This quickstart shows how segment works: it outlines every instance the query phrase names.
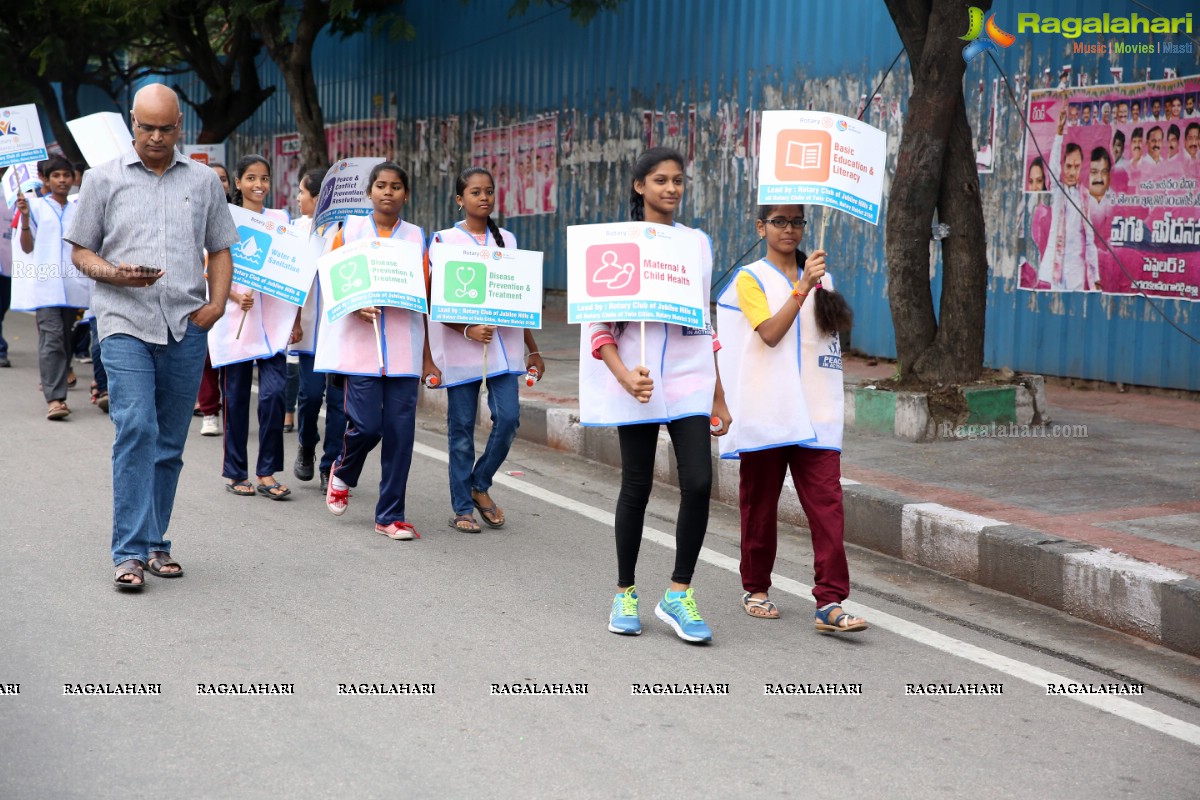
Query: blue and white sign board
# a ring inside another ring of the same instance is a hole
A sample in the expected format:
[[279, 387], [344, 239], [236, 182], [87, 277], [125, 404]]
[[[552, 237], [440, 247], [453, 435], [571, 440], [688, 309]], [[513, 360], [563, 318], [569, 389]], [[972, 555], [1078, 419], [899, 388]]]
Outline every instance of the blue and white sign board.
[[314, 214], [313, 230], [322, 231], [331, 223], [342, 222], [349, 216], [370, 216], [374, 209], [367, 192], [371, 170], [384, 160], [380, 158], [354, 158], [339, 161], [331, 166], [323, 179]]
[[776, 111], [763, 111], [759, 155], [759, 175], [758, 204], [763, 205], [790, 204], [810, 204], [828, 206], [874, 224], [879, 222], [886, 157], [886, 133], [856, 119], [820, 111]]
[[704, 327], [704, 279], [700, 242], [696, 235], [665, 225], [643, 222], [568, 226], [568, 322], [633, 321], [659, 322], [697, 328]]
[[37, 171], [37, 161], [13, 165], [5, 171], [3, 179], [4, 195], [6, 205], [10, 208], [14, 207], [18, 194], [35, 192], [42, 187], [42, 183]]
[[123, 116], [114, 112], [101, 112], [69, 121], [67, 125], [88, 165], [94, 167], [121, 156], [133, 149], [133, 138]]
[[37, 107], [34, 103], [0, 108], [0, 167], [29, 162], [35, 162], [46, 159], [48, 154], [43, 136]]
[[318, 263], [318, 273], [322, 295], [322, 323], [332, 323], [361, 308], [382, 306], [402, 308], [424, 314], [428, 312], [424, 274], [424, 254], [422, 245], [402, 239], [372, 238], [357, 241], [321, 256]]
[[541, 329], [543, 286], [543, 252], [481, 246], [466, 246], [434, 242], [429, 249], [431, 273], [431, 321], [446, 323], [478, 324]]
[[254, 290], [299, 306], [304, 304], [312, 285], [319, 257], [324, 247], [324, 241], [288, 223], [281, 223], [238, 206], [229, 205], [229, 209], [239, 236], [239, 242], [231, 248], [234, 272], [232, 281]]

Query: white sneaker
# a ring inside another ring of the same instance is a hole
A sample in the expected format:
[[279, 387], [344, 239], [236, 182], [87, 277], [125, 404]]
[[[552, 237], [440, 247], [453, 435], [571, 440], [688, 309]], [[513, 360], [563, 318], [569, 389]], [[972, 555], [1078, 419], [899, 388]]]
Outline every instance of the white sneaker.
[[200, 432], [201, 436], [220, 436], [221, 432], [218, 415], [203, 416]]

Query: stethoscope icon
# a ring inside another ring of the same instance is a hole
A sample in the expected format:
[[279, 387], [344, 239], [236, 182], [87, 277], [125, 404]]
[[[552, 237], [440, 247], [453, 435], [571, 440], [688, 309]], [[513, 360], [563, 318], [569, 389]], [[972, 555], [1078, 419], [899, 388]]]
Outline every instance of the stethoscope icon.
[[[475, 269], [468, 267], [458, 267], [456, 271], [456, 276], [461, 286], [454, 291], [455, 297], [460, 299], [467, 298], [476, 299], [479, 294], [478, 290], [473, 288], [468, 288], [475, 278]], [[466, 273], [466, 277], [464, 279], [464, 273]]]
[[[355, 274], [357, 265], [352, 263], [340, 266], [338, 270], [339, 276], [343, 282], [341, 289], [342, 295], [363, 287], [363, 278]], [[348, 266], [350, 270], [349, 275], [347, 271]]]

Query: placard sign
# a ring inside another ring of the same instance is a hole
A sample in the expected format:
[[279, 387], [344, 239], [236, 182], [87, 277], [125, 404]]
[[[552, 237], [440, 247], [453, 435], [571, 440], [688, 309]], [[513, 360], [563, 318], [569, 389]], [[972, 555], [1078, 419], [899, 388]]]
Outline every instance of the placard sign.
[[398, 307], [424, 314], [428, 312], [422, 246], [402, 239], [372, 238], [357, 241], [322, 255], [317, 264], [323, 303], [323, 322], [332, 323], [359, 309], [372, 306]]
[[349, 216], [367, 216], [373, 213], [373, 206], [369, 199], [367, 192], [370, 174], [374, 166], [383, 162], [382, 158], [354, 158], [339, 161], [332, 165], [323, 179], [314, 215], [313, 230], [322, 230], [331, 223], [342, 222]]
[[229, 209], [237, 229], [240, 241], [231, 248], [234, 270], [233, 281], [254, 290], [299, 306], [304, 304], [311, 286], [324, 243], [319, 237], [309, 237], [307, 230], [300, 230], [289, 223], [283, 224], [238, 206], [229, 205]]
[[435, 322], [494, 325], [537, 329], [541, 327], [543, 288], [543, 253], [518, 249], [459, 245], [434, 242], [429, 249], [431, 269], [431, 320]]
[[0, 108], [0, 167], [47, 159], [48, 154], [43, 136], [37, 107], [34, 103]]
[[700, 241], [696, 235], [665, 225], [642, 222], [626, 222], [573, 226], [568, 226], [568, 322], [631, 321], [660, 322], [698, 328], [704, 327], [704, 291]]
[[763, 111], [760, 146], [758, 204], [763, 205], [786, 204], [816, 204], [837, 209], [874, 224], [878, 224], [886, 159], [886, 133], [856, 119], [820, 111]]

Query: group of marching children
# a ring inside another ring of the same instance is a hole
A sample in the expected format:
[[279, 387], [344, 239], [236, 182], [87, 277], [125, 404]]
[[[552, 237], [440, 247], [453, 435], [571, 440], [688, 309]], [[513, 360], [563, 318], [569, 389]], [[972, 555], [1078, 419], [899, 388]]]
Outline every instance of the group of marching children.
[[[505, 514], [489, 494], [495, 474], [508, 455], [519, 424], [518, 378], [534, 366], [541, 375], [546, 369], [531, 331], [498, 326], [430, 323], [426, 315], [395, 307], [364, 307], [334, 322], [322, 321], [319, 285], [316, 281], [303, 309], [234, 284], [225, 316], [209, 333], [211, 365], [220, 370], [225, 421], [223, 474], [229, 491], [240, 496], [262, 495], [280, 501], [292, 493], [273, 476], [282, 469], [287, 351], [299, 354], [298, 424], [301, 442], [293, 471], [299, 480], [313, 479], [319, 411], [326, 402], [325, 450], [319, 470], [328, 510], [343, 516], [371, 451], [380, 445], [382, 473], [375, 511], [375, 531], [398, 541], [420, 537], [405, 513], [406, 490], [414, 445], [419, 383], [447, 390], [451, 527], [466, 533], [482, 532], [474, 510], [491, 529], [505, 526]], [[401, 238], [427, 250], [424, 230], [402, 218], [411, 190], [407, 173], [394, 162], [381, 162], [371, 171], [366, 192], [373, 208], [371, 216], [348, 216], [337, 229], [325, 232], [328, 252], [362, 239]], [[516, 248], [515, 237], [491, 220], [496, 190], [491, 173], [475, 167], [460, 175], [455, 199], [465, 218], [451, 228], [435, 233], [429, 241]], [[271, 184], [267, 160], [251, 155], [240, 160], [235, 168], [233, 204], [286, 223], [287, 213], [262, 206]], [[248, 481], [246, 449], [253, 365], [259, 366], [257, 486]], [[321, 180], [320, 171], [303, 176], [298, 198], [303, 216], [292, 224], [308, 231]], [[485, 378], [493, 430], [482, 453], [476, 458], [474, 434], [480, 392]]]
[[[622, 477], [615, 515], [617, 591], [611, 603], [608, 630], [625, 636], [642, 633], [636, 571], [660, 430], [664, 424], [674, 449], [679, 489], [674, 570], [654, 613], [687, 642], [709, 642], [713, 633], [699, 612], [692, 583], [708, 524], [712, 480], [710, 436], [719, 437], [720, 456], [740, 460], [742, 608], [755, 619], [778, 619], [779, 610], [769, 593], [776, 554], [779, 497], [788, 471], [810, 525], [814, 556], [817, 631], [860, 632], [868, 623], [841, 609], [849, 591], [840, 472], [843, 417], [842, 367], [838, 331], [849, 327], [852, 313], [826, 273], [826, 251], [799, 249], [808, 221], [801, 205], [760, 206], [754, 224], [767, 249], [763, 259], [739, 269], [716, 299], [719, 343], [708, 315], [713, 249], [705, 232], [676, 223], [685, 188], [684, 160], [673, 149], [653, 148], [637, 159], [632, 176], [629, 217], [695, 237], [702, 257], [704, 326], [699, 329], [667, 324], [596, 323], [581, 330], [579, 391], [581, 424], [618, 427]], [[400, 541], [420, 537], [406, 515], [406, 490], [413, 453], [418, 392], [421, 382], [447, 391], [451, 528], [479, 534], [482, 524], [500, 529], [507, 519], [489, 491], [519, 428], [518, 376], [546, 369], [531, 331], [499, 326], [435, 323], [424, 314], [393, 307], [365, 307], [335, 322], [321, 322], [319, 285], [315, 282], [304, 309], [234, 283], [225, 314], [208, 335], [225, 423], [223, 475], [232, 494], [284, 499], [292, 492], [274, 477], [282, 469], [287, 351], [300, 353], [298, 480], [314, 478], [320, 408], [326, 403], [325, 447], [319, 470], [327, 507], [334, 515], [344, 515], [371, 451], [380, 445], [382, 473], [374, 515], [376, 532]], [[400, 238], [426, 250], [434, 243], [516, 248], [516, 237], [491, 219], [498, 199], [492, 174], [477, 166], [461, 173], [455, 188], [462, 220], [430, 237], [402, 215], [411, 192], [408, 174], [388, 160], [373, 167], [368, 182], [371, 216], [349, 216], [338, 229], [324, 232], [327, 252], [363, 239]], [[50, 416], [63, 413], [69, 359], [67, 310], [88, 306], [88, 282], [64, 280], [42, 285], [43, 297], [18, 297], [14, 286], [14, 308], [37, 309], [43, 386]], [[72, 210], [67, 198], [70, 164], [51, 161], [48, 196], [20, 203], [20, 247], [43, 263], [70, 264], [61, 233]], [[232, 203], [268, 218], [309, 230], [322, 173], [305, 174], [298, 195], [302, 217], [291, 222], [285, 211], [263, 208], [272, 183], [267, 159], [252, 154], [239, 160], [231, 177]], [[247, 446], [253, 370], [257, 364], [259, 441], [254, 483], [249, 482]], [[473, 433], [484, 380], [492, 425], [485, 448], [477, 458]]]

